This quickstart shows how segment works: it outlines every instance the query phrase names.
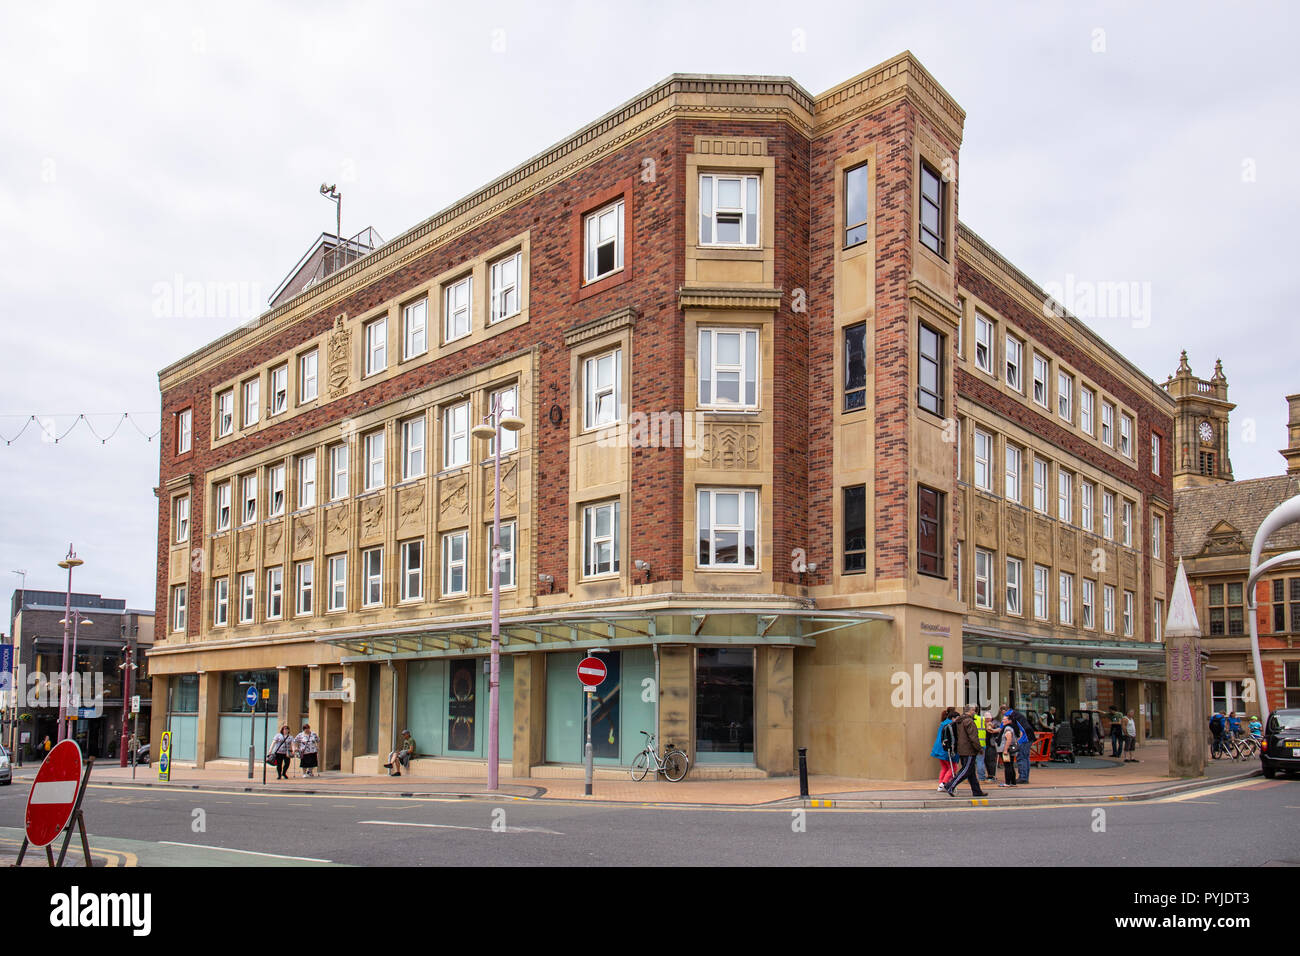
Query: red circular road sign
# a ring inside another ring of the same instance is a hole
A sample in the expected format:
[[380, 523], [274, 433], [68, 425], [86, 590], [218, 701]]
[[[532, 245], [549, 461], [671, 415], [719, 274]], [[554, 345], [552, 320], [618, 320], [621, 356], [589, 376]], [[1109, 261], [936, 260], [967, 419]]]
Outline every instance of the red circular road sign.
[[82, 754], [77, 743], [69, 739], [58, 743], [45, 758], [35, 778], [26, 806], [26, 837], [33, 847], [43, 847], [52, 843], [68, 822], [75, 805], [83, 768]]
[[579, 664], [577, 670], [578, 677], [582, 684], [590, 688], [596, 687], [603, 682], [607, 674], [606, 665], [596, 657], [585, 657]]

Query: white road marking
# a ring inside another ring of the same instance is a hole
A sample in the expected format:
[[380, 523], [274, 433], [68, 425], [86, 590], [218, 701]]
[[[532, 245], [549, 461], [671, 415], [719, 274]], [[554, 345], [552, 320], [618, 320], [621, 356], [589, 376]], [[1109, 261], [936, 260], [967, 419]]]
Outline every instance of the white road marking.
[[70, 804], [75, 802], [78, 784], [77, 780], [68, 780], [64, 781], [52, 781], [36, 783], [33, 788], [30, 800], [31, 804]]
[[170, 845], [182, 847], [212, 850], [274, 858], [310, 862], [331, 863], [331, 860], [260, 852], [218, 846], [187, 843], [171, 841], [159, 841], [160, 845]]
[[[427, 823], [372, 820], [359, 821], [359, 825], [376, 825], [410, 827], [433, 828], [488, 832], [503, 832], [501, 831], [493, 831], [491, 827], [481, 827]], [[537, 833], [553, 835], [565, 835], [560, 832], [543, 828], [506, 826], [503, 831], [510, 833]]]

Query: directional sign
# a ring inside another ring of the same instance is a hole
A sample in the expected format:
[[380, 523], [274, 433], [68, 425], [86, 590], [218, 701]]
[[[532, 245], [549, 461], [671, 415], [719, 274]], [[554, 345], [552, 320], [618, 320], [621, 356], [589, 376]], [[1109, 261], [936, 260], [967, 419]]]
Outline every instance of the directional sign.
[[0, 644], [0, 691], [7, 691], [11, 689], [12, 681], [13, 660], [14, 648], [12, 644]]
[[138, 714], [141, 709], [141, 698], [138, 694], [131, 697], [131, 714]]
[[596, 657], [585, 657], [579, 664], [577, 670], [578, 677], [582, 684], [589, 688], [597, 687], [604, 681], [607, 674], [606, 665]]
[[1122, 671], [1137, 671], [1139, 665], [1137, 659], [1093, 659], [1093, 670]]
[[256, 686], [250, 686], [246, 693], [246, 703], [251, 708], [255, 708], [258, 698]]
[[160, 750], [158, 758], [158, 775], [160, 781], [170, 781], [170, 767], [171, 745], [172, 735], [170, 731], [164, 731], [161, 736], [160, 746]]
[[56, 745], [45, 758], [37, 774], [27, 803], [26, 816], [26, 837], [33, 847], [44, 847], [52, 843], [68, 822], [76, 803], [83, 767], [81, 750], [74, 740], [68, 739]]

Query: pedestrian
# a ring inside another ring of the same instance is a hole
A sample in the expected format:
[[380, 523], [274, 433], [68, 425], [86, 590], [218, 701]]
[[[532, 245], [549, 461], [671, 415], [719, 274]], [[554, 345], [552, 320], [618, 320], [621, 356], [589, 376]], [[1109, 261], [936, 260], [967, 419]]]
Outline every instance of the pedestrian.
[[955, 708], [949, 707], [942, 712], [941, 719], [931, 753], [932, 756], [941, 761], [941, 773], [937, 790], [942, 790], [954, 774], [956, 757], [955, 748], [955, 739], [951, 739], [952, 750], [946, 749], [944, 743], [945, 731], [952, 722], [956, 714]]
[[1017, 784], [1028, 784], [1029, 780], [1031, 748], [1035, 737], [1035, 732], [1027, 717], [1023, 711], [1010, 709], [1006, 712], [1011, 718], [1012, 726], [1017, 736], [1016, 745], [1016, 762], [1018, 773]]
[[975, 762], [977, 779], [981, 782], [987, 781], [984, 754], [987, 742], [986, 723], [986, 716], [974, 708], [971, 708], [978, 736], [979, 747]]
[[1111, 756], [1117, 758], [1122, 756], [1123, 715], [1113, 707], [1109, 715], [1110, 723], [1110, 733], [1112, 749]]
[[277, 780], [287, 779], [294, 739], [289, 725], [284, 724], [273, 740], [267, 757], [273, 757], [277, 771]]
[[957, 740], [956, 747], [961, 764], [945, 789], [949, 796], [955, 796], [955, 790], [963, 780], [969, 780], [973, 797], [982, 797], [986, 794], [980, 789], [976, 774], [976, 758], [980, 755], [982, 748], [975, 722], [975, 706], [968, 705], [963, 712], [954, 722]]
[[404, 767], [409, 771], [409, 763], [414, 754], [416, 745], [415, 740], [408, 729], [403, 729], [402, 738], [399, 742], [397, 749], [390, 753], [389, 760], [384, 766], [389, 768], [389, 776], [401, 776], [400, 767]]
[[309, 723], [304, 722], [301, 733], [296, 736], [295, 741], [300, 758], [300, 766], [305, 776], [310, 777], [315, 775], [315, 771], [318, 765], [319, 737], [310, 727]]
[[987, 779], [991, 781], [996, 778], [998, 757], [998, 740], [1000, 736], [1002, 727], [1001, 716], [1001, 708], [996, 716], [990, 711], [985, 712], [986, 743], [984, 757], [986, 776], [979, 779]]
[[49, 736], [47, 734], [40, 745], [40, 750], [47, 755], [52, 748], [52, 744]]
[[1134, 718], [1134, 712], [1130, 710], [1127, 715], [1124, 721], [1125, 745], [1125, 762], [1139, 762], [1133, 755], [1135, 751], [1136, 739], [1136, 726]]
[[1216, 711], [1209, 720], [1209, 726], [1212, 737], [1211, 755], [1216, 758], [1224, 751], [1224, 736], [1226, 724], [1224, 717], [1221, 712]]
[[1043, 723], [1045, 730], [1054, 733], [1060, 721], [1056, 713], [1056, 709], [1053, 705], [1043, 717]]
[[1003, 762], [1004, 772], [1004, 782], [999, 784], [999, 787], [1012, 787], [1016, 786], [1017, 733], [1009, 713], [1005, 713], [1002, 717], [1001, 729], [998, 738], [997, 750]]
[[1249, 723], [1249, 730], [1251, 735], [1257, 739], [1262, 739], [1262, 725], [1257, 715], [1251, 715]]

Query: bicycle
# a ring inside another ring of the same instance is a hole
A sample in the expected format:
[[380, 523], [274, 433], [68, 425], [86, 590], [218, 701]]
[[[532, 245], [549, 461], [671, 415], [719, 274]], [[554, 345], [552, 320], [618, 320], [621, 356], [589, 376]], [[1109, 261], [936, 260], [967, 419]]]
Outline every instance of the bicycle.
[[645, 749], [634, 757], [629, 770], [633, 780], [640, 781], [645, 778], [653, 765], [657, 773], [662, 773], [670, 782], [678, 782], [686, 776], [690, 765], [689, 757], [680, 749], [669, 743], [661, 760], [655, 746], [656, 735], [641, 730], [641, 734], [647, 738]]

